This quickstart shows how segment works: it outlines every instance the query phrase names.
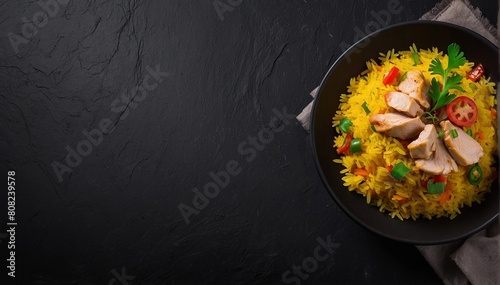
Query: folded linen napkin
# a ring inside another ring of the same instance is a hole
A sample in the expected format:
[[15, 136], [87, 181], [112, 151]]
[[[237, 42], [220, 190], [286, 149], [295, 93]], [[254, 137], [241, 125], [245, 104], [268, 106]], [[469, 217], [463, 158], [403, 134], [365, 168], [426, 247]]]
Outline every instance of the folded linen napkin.
[[[500, 263], [500, 235], [499, 222], [498, 221], [486, 229], [464, 240], [446, 244], [430, 246], [417, 246], [417, 248], [446, 285], [479, 284], [500, 284], [500, 271], [498, 267]], [[500, 37], [496, 30], [482, 14], [480, 10], [474, 7], [466, 0], [443, 0], [430, 11], [423, 15], [420, 19], [448, 22], [468, 28], [480, 34], [498, 46]], [[313, 101], [296, 117], [308, 132], [310, 128], [310, 117]], [[309, 94], [315, 99], [318, 88], [316, 88]], [[500, 22], [500, 11], [499, 13], [499, 24]]]

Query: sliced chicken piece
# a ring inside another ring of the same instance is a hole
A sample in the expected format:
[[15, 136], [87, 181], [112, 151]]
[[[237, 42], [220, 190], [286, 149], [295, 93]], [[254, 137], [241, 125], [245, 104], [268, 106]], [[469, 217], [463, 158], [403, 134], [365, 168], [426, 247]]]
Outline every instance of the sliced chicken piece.
[[417, 102], [408, 95], [408, 94], [400, 92], [388, 92], [385, 96], [385, 100], [388, 106], [396, 110], [412, 117], [422, 116], [423, 111]]
[[436, 143], [438, 139], [438, 135], [435, 126], [432, 124], [427, 124], [424, 129], [416, 140], [410, 143], [407, 147], [409, 149], [411, 157], [415, 159], [429, 159], [433, 153], [436, 149]]
[[446, 112], [446, 107], [442, 107], [440, 108], [436, 111], [436, 115], [438, 119], [438, 121], [442, 121], [446, 119], [448, 119], [447, 110]]
[[423, 130], [425, 126], [422, 121], [418, 118], [412, 118], [402, 114], [398, 113], [388, 113], [384, 114], [379, 114], [371, 116], [369, 120], [371, 124], [373, 124], [377, 132], [384, 133], [389, 136], [398, 138], [403, 139], [408, 139], [416, 137]]
[[407, 72], [406, 79], [399, 84], [398, 89], [403, 92], [407, 94], [412, 98], [416, 100], [424, 109], [428, 109], [430, 107], [429, 100], [430, 99], [427, 93], [429, 87], [425, 80], [424, 76], [421, 71], [417, 70], [411, 70]]
[[415, 160], [416, 167], [428, 173], [435, 175], [446, 175], [453, 171], [459, 170], [455, 161], [451, 156], [441, 139], [437, 139], [435, 144], [436, 148], [432, 156], [428, 159], [421, 159]]
[[[451, 154], [458, 164], [466, 166], [474, 164], [478, 162], [483, 155], [483, 149], [479, 143], [469, 135], [460, 128], [451, 123], [451, 122], [447, 120], [440, 123], [440, 125], [444, 131], [444, 142], [448, 149]], [[456, 130], [458, 136], [453, 139], [452, 132], [453, 129]]]

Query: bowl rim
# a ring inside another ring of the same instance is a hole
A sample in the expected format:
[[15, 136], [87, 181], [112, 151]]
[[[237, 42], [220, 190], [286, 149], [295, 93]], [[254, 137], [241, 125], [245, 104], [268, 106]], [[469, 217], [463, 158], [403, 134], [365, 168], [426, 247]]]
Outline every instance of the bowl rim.
[[366, 36], [354, 43], [338, 57], [334, 63], [330, 67], [324, 76], [318, 88], [310, 115], [310, 141], [312, 145], [313, 157], [316, 169], [320, 176], [323, 184], [329, 194], [340, 208], [352, 219], [360, 225], [374, 233], [389, 239], [401, 242], [418, 245], [429, 245], [444, 244], [454, 242], [458, 240], [464, 239], [482, 230], [499, 218], [499, 213], [497, 213], [479, 226], [472, 230], [469, 230], [458, 236], [452, 238], [448, 238], [437, 240], [424, 240], [404, 238], [399, 238], [386, 233], [367, 223], [355, 216], [351, 212], [344, 204], [340, 203], [334, 192], [329, 184], [321, 167], [316, 146], [315, 133], [315, 115], [318, 107], [319, 97], [322, 93], [326, 83], [331, 73], [338, 63], [345, 59], [343, 58], [359, 45], [368, 39], [376, 36], [381, 32], [403, 26], [420, 25], [428, 25], [445, 26], [453, 29], [457, 29], [462, 32], [470, 34], [487, 45], [495, 49], [500, 48], [487, 39], [474, 31], [464, 27], [446, 22], [426, 20], [416, 20], [414, 21], [407, 21], [385, 27], [374, 32]]

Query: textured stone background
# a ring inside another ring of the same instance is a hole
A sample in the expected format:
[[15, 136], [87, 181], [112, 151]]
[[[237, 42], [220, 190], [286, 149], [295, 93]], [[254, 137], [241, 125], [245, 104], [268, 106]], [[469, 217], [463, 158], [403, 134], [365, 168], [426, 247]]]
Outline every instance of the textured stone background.
[[[329, 235], [336, 245], [335, 250], [300, 282], [308, 284], [441, 284], [439, 279], [413, 246], [384, 239], [362, 228], [344, 214], [330, 197], [322, 184], [314, 166], [309, 137], [297, 121], [290, 119], [274, 120], [271, 126], [273, 137], [261, 150], [250, 146], [248, 139], [270, 128], [268, 123], [278, 111], [296, 115], [309, 103], [308, 92], [319, 84], [324, 74], [342, 52], [342, 44], [354, 43], [357, 29], [363, 30], [373, 18], [372, 13], [387, 9], [387, 1], [242, 1], [234, 0], [208, 1], [152, 1], [118, 0], [108, 1], [40, 0], [57, 4], [46, 8], [46, 18], [35, 19], [36, 33], [33, 29], [33, 15], [40, 17], [42, 8], [37, 1], [1, 1], [0, 8], [0, 174], [13, 169], [17, 174], [17, 276], [33, 284], [104, 284], [279, 283], [284, 273], [313, 255], [319, 239], [326, 240]], [[182, 203], [193, 208], [194, 187], [201, 190], [213, 179], [209, 173], [224, 170], [229, 161], [236, 161], [240, 172], [196, 214], [190, 215], [188, 225], [177, 207]], [[436, 4], [435, 0], [401, 1], [402, 12], [391, 15], [390, 24], [416, 20]], [[493, 24], [497, 22], [498, 2], [474, 0]], [[95, 145], [87, 144], [86, 130], [98, 139]], [[71, 150], [79, 150], [86, 155], [73, 155], [68, 166], [66, 159]], [[6, 251], [6, 239], [0, 239], [1, 253]], [[111, 129], [100, 138], [97, 129]], [[62, 172], [57, 176], [54, 165]]]

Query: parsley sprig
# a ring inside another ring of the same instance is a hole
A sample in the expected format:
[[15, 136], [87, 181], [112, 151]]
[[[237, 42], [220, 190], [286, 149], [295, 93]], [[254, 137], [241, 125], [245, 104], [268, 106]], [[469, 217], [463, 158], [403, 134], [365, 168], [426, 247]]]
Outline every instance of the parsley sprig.
[[432, 79], [428, 95], [433, 99], [434, 106], [429, 113], [435, 111], [441, 107], [445, 106], [453, 101], [457, 96], [454, 94], [450, 94], [449, 91], [454, 89], [462, 92], [466, 91], [459, 85], [463, 77], [458, 74], [449, 75], [452, 70], [458, 68], [466, 63], [466, 59], [463, 52], [460, 51], [460, 45], [453, 43], [448, 46], [448, 65], [445, 70], [442, 63], [438, 58], [432, 60], [429, 71], [433, 74], [441, 75], [443, 79], [442, 88], [440, 82], [435, 78]]

